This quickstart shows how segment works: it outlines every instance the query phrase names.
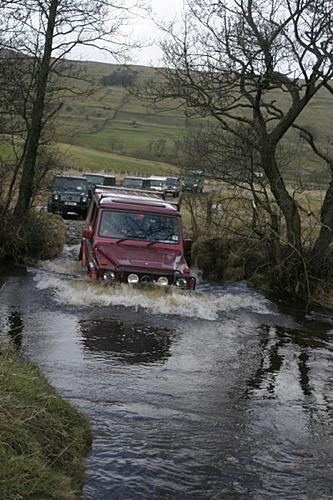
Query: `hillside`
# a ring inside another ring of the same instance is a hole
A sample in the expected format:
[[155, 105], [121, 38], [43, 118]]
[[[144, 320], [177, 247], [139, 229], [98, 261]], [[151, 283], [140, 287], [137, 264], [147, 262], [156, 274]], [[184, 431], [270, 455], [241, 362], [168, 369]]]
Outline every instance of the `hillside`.
[[[186, 119], [182, 109], [170, 109], [157, 113], [132, 96], [121, 86], [103, 86], [101, 82], [103, 78], [113, 74], [120, 66], [94, 62], [78, 62], [77, 64], [84, 68], [91, 79], [97, 83], [97, 91], [89, 96], [68, 98], [57, 119], [57, 140], [62, 143], [89, 148], [91, 155], [91, 150], [101, 151], [105, 154], [113, 153], [146, 160], [156, 160], [165, 164], [176, 158], [180, 140], [187, 129], [195, 123], [194, 119]], [[314, 157], [308, 146], [300, 141], [295, 132], [290, 132], [284, 142], [293, 148], [291, 165], [286, 167], [287, 177], [293, 180], [300, 175], [304, 181], [316, 182], [325, 178], [326, 173], [318, 159]], [[310, 125], [317, 129], [324, 145], [330, 133], [333, 109], [333, 97], [322, 89], [300, 117], [300, 123]], [[139, 78], [150, 76], [154, 73], [152, 68], [132, 65], [132, 70], [136, 71]], [[83, 154], [79, 153], [76, 162], [74, 149], [71, 163], [80, 163]]]
[[[56, 119], [55, 128], [56, 134], [55, 138], [59, 146], [59, 157], [66, 169], [82, 171], [89, 170], [105, 170], [120, 174], [170, 174], [177, 171], [177, 165], [181, 167], [180, 143], [184, 134], [190, 133], [192, 128], [199, 123], [199, 119], [185, 117], [184, 110], [175, 101], [169, 109], [157, 112], [131, 95], [119, 84], [103, 85], [103, 79], [109, 79], [120, 66], [94, 62], [73, 62], [85, 71], [89, 80], [94, 81], [95, 93], [68, 96]], [[302, 180], [306, 184], [316, 184], [328, 181], [326, 168], [294, 131], [290, 131], [283, 142], [286, 147], [284, 157], [288, 159], [283, 171], [288, 181]], [[317, 134], [321, 139], [321, 146], [325, 148], [329, 139], [332, 120], [333, 98], [328, 92], [321, 90], [300, 117], [300, 123], [309, 125], [317, 130]], [[4, 136], [0, 144], [0, 151], [2, 158], [15, 158], [9, 140]], [[154, 75], [154, 70], [148, 67], [132, 66], [131, 71], [136, 72], [139, 79]], [[77, 85], [83, 90], [89, 88], [87, 83], [77, 81]], [[277, 100], [287, 99], [284, 95], [277, 95]], [[73, 85], [73, 81], [69, 81], [68, 86]]]

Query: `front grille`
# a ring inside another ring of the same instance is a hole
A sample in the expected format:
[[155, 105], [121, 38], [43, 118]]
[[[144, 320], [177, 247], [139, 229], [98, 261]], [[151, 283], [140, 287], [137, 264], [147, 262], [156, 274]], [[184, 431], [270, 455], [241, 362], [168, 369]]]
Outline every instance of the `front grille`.
[[60, 198], [64, 201], [69, 201], [80, 202], [81, 198], [80, 195], [64, 195]]

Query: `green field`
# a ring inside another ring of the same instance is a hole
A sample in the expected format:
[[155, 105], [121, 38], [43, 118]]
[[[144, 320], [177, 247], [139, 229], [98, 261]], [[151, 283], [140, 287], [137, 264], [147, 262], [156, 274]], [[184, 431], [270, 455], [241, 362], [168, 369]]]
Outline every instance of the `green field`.
[[[76, 170], [104, 170], [122, 174], [128, 173], [149, 174], [162, 174], [175, 172], [175, 165], [181, 166], [180, 143], [185, 134], [191, 133], [192, 128], [203, 122], [198, 118], [187, 118], [182, 107], [176, 101], [169, 103], [170, 107], [158, 112], [128, 93], [122, 86], [106, 86], [102, 84], [102, 78], [113, 74], [119, 66], [110, 64], [91, 62], [73, 62], [77, 67], [83, 69], [95, 88], [93, 93], [79, 95], [71, 94], [65, 98], [64, 104], [56, 118], [55, 127], [55, 139], [59, 144], [62, 162], [66, 167]], [[289, 159], [283, 170], [287, 181], [301, 180], [310, 183], [326, 182], [327, 178], [326, 168], [305, 143], [300, 140], [297, 132], [293, 130], [286, 134], [283, 143], [287, 151], [284, 155]], [[324, 90], [320, 90], [305, 111], [300, 115], [299, 122], [310, 126], [316, 130], [321, 146], [326, 148], [329, 140], [333, 107], [333, 97]], [[151, 67], [131, 66], [132, 70], [137, 72], [138, 82], [151, 76], [155, 73]], [[77, 80], [75, 84], [82, 92], [89, 87], [86, 82]], [[10, 148], [7, 144], [4, 148], [0, 143], [0, 153], [10, 154]], [[284, 103], [287, 97], [282, 94], [276, 96], [277, 101]], [[68, 81], [67, 86], [72, 86], [74, 81]], [[68, 150], [65, 145], [72, 145]]]
[[[77, 154], [77, 159], [93, 170], [97, 168], [109, 168], [107, 153], [115, 153], [129, 157], [159, 160], [160, 164], [144, 162], [137, 171], [144, 173], [164, 173], [170, 170], [164, 163], [177, 162], [177, 154], [180, 141], [189, 128], [198, 124], [198, 119], [186, 119], [183, 108], [177, 107], [175, 102], [169, 109], [158, 112], [129, 94], [120, 86], [103, 86], [101, 82], [102, 78], [113, 73], [119, 66], [94, 62], [76, 63], [84, 68], [89, 76], [96, 84], [96, 91], [89, 96], [68, 98], [57, 118], [57, 138], [59, 142], [88, 148], [87, 157], [96, 163], [89, 165], [78, 150], [72, 149], [73, 160]], [[291, 159], [290, 164], [284, 168], [287, 179], [294, 180], [300, 177], [303, 181], [318, 182], [326, 180], [326, 170], [307, 145], [300, 141], [296, 131], [291, 131], [285, 136], [284, 145], [292, 151], [289, 155]], [[326, 145], [330, 131], [333, 107], [333, 98], [327, 91], [321, 90], [301, 116], [298, 122], [308, 125], [317, 130], [322, 146]], [[152, 68], [132, 66], [137, 72], [139, 80], [153, 74]], [[119, 164], [121, 172], [128, 172], [130, 160], [126, 158]], [[101, 151], [105, 157], [105, 161], [96, 154], [92, 150]], [[110, 156], [110, 161], [114, 166], [114, 157]], [[286, 99], [282, 94], [278, 99]]]
[[127, 156], [101, 151], [92, 148], [58, 143], [58, 155], [67, 170], [72, 170], [81, 172], [92, 171], [100, 171], [112, 173], [120, 176], [124, 174], [139, 175], [164, 174], [164, 175], [177, 173], [177, 167], [165, 163], [133, 158]]

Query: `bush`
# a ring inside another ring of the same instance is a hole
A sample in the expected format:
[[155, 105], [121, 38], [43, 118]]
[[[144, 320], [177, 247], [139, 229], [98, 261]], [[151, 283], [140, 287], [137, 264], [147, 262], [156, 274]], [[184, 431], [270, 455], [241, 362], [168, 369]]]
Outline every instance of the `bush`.
[[35, 262], [41, 260], [54, 258], [61, 255], [65, 241], [66, 227], [61, 217], [57, 215], [46, 213], [29, 212], [22, 218], [17, 218], [11, 213], [3, 217], [0, 229], [0, 259], [9, 259], [18, 262]]
[[268, 250], [264, 241], [255, 240], [250, 238], [234, 237], [228, 237], [218, 237], [205, 240], [199, 240], [194, 243], [192, 250], [192, 259], [195, 265], [202, 270], [204, 278], [214, 280], [238, 281], [243, 279], [250, 280], [260, 272], [269, 269], [269, 259]]

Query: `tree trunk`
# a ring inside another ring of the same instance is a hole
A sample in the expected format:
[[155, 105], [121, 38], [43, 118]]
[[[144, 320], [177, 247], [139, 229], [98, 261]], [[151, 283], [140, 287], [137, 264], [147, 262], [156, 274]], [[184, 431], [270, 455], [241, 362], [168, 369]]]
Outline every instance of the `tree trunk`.
[[[333, 174], [327, 190], [321, 209], [321, 226], [319, 234], [312, 251], [312, 271], [315, 276], [319, 278], [325, 277], [328, 270], [326, 260], [329, 251], [329, 247], [333, 239]], [[332, 166], [332, 173], [333, 171], [333, 164]]]
[[18, 200], [14, 212], [16, 216], [20, 217], [29, 209], [33, 191], [36, 163], [39, 145], [43, 122], [43, 117], [49, 72], [52, 52], [53, 38], [59, 0], [51, 0], [48, 16], [48, 23], [45, 38], [44, 52], [40, 62], [40, 66], [36, 82], [36, 94], [33, 105], [32, 112], [31, 123], [28, 132], [26, 142], [26, 150], [22, 168], [22, 175], [20, 184]]
[[282, 212], [285, 219], [287, 232], [287, 240], [292, 250], [293, 249], [301, 256], [303, 252], [302, 248], [301, 231], [301, 222], [296, 202], [290, 195], [286, 187], [276, 164], [274, 148], [268, 148], [262, 152], [262, 160], [263, 168], [269, 181], [271, 190], [276, 200], [278, 205]]

